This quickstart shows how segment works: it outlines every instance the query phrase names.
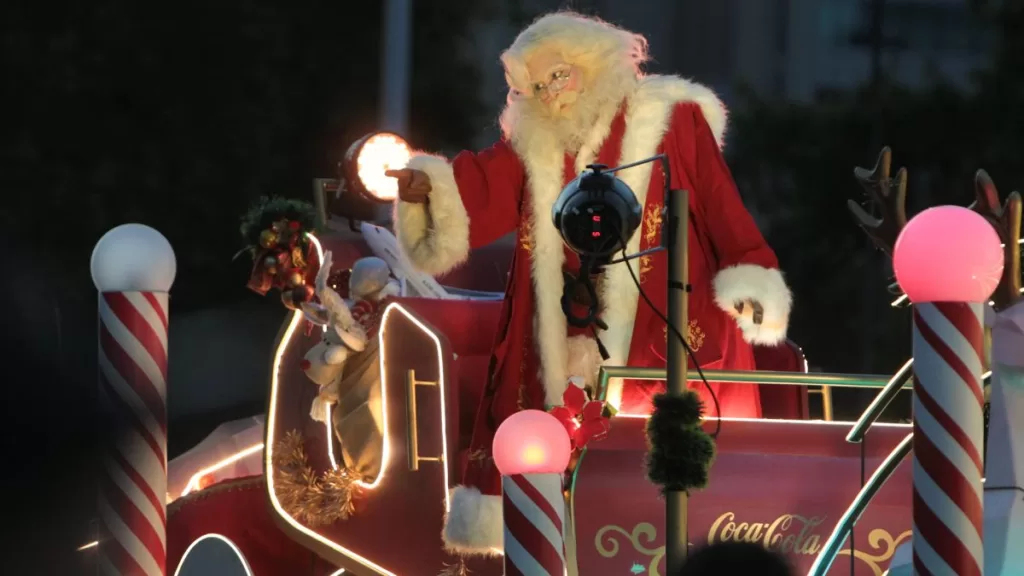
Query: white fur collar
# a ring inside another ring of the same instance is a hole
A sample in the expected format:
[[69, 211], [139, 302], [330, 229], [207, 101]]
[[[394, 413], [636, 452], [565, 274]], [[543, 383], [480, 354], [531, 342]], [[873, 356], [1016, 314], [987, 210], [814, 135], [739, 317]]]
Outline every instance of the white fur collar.
[[[556, 136], [545, 127], [542, 120], [523, 116], [509, 131], [509, 140], [525, 165], [530, 189], [533, 248], [531, 258], [533, 283], [536, 295], [535, 328], [547, 405], [559, 405], [568, 379], [569, 351], [566, 320], [559, 303], [563, 289], [562, 270], [564, 263], [563, 243], [559, 234], [550, 222], [552, 206], [563, 186], [565, 152]], [[628, 97], [625, 131], [619, 163], [624, 164], [657, 154], [676, 103], [695, 102], [699, 105], [720, 146], [725, 132], [727, 112], [720, 100], [707, 87], [673, 76], [649, 76], [640, 80], [634, 93]], [[619, 265], [606, 269], [602, 298], [608, 330], [600, 335], [610, 354], [609, 365], [625, 365], [628, 356], [637, 304], [638, 292], [626, 267]], [[603, 113], [576, 158], [577, 173], [593, 161], [608, 135], [616, 110]], [[645, 205], [652, 166], [647, 164], [620, 172], [619, 176], [636, 194], [641, 205]], [[638, 252], [641, 234], [634, 234], [628, 245], [629, 253]]]

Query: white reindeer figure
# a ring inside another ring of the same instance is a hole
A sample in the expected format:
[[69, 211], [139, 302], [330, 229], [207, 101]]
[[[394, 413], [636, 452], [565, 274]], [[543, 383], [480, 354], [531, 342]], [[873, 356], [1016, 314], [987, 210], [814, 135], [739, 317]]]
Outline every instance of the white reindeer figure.
[[332, 252], [326, 251], [315, 282], [315, 292], [321, 304], [303, 304], [303, 309], [308, 319], [318, 325], [327, 327], [322, 340], [306, 353], [302, 367], [307, 377], [320, 387], [320, 392], [313, 402], [310, 415], [315, 421], [326, 422], [329, 405], [338, 402], [338, 389], [345, 362], [351, 353], [364, 351], [368, 338], [364, 327], [354, 319], [349, 306], [341, 296], [327, 284], [332, 266]]

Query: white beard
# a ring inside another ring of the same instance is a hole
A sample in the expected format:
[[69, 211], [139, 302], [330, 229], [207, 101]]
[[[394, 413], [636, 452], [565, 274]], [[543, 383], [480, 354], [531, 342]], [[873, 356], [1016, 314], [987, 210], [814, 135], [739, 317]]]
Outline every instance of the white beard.
[[596, 123], [613, 116], [628, 95], [635, 91], [638, 82], [632, 70], [626, 69], [618, 73], [607, 71], [598, 75], [594, 82], [582, 81], [583, 87], [577, 91], [567, 91], [559, 94], [550, 103], [545, 103], [536, 98], [510, 98], [501, 116], [501, 125], [506, 137], [511, 138], [523, 129], [544, 131], [550, 133], [567, 153], [576, 154], [585, 143], [594, 130]]

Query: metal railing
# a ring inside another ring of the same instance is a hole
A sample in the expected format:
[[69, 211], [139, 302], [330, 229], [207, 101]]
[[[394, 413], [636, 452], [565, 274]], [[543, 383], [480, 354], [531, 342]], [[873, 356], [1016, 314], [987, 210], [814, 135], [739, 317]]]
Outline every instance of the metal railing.
[[847, 442], [856, 443], [863, 441], [864, 437], [871, 425], [873, 425], [896, 396], [905, 386], [912, 387], [913, 365], [913, 359], [906, 362], [889, 380], [858, 419], [846, 438]]
[[[911, 451], [912, 445], [912, 433], [895, 448], [868, 480], [832, 532], [807, 576], [824, 576], [831, 566], [842, 544], [849, 536], [858, 520], [879, 490]], [[869, 427], [874, 423], [898, 392], [912, 381], [912, 360], [908, 360], [880, 392], [858, 420], [845, 439], [852, 443], [862, 442]], [[991, 371], [983, 373], [983, 385], [991, 380]]]
[[[703, 370], [704, 377], [709, 382], [743, 383], [788, 386], [820, 386], [822, 401], [822, 415], [825, 420], [832, 420], [831, 387], [864, 388], [874, 389], [886, 387], [890, 379], [884, 376], [854, 374], [754, 371]], [[599, 373], [597, 397], [607, 401], [611, 379], [666, 380], [667, 370], [662, 368], [614, 367], [602, 367]], [[688, 373], [690, 382], [700, 382], [700, 376], [695, 370]]]
[[[747, 383], [756, 384], [794, 386], [803, 386], [807, 385], [877, 389], [884, 388], [890, 379], [888, 376], [874, 375], [830, 373], [817, 373], [717, 370], [703, 370], [704, 377], [709, 382]], [[599, 374], [599, 393], [607, 391], [608, 382], [612, 379], [663, 380], [666, 378], [666, 368], [602, 367]], [[689, 380], [699, 382], [701, 379], [695, 370], [689, 373]]]
[[808, 576], [824, 576], [830, 569], [843, 544], [854, 526], [870, 502], [911, 451], [913, 435], [911, 432], [899, 443], [876, 470], [862, 488], [841, 518], [839, 523], [826, 542], [808, 573]]

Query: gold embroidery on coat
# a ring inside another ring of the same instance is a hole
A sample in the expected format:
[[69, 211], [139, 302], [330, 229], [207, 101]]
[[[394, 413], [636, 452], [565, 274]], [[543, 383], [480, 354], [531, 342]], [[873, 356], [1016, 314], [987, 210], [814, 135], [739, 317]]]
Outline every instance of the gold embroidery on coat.
[[643, 238], [648, 247], [652, 247], [655, 243], [662, 226], [663, 220], [663, 209], [660, 203], [656, 203], [649, 206], [643, 222], [644, 226], [644, 234]]
[[527, 252], [531, 254], [534, 246], [533, 235], [533, 222], [531, 217], [528, 216], [522, 219], [518, 235], [518, 244]]
[[[691, 319], [688, 324], [685, 334], [687, 344], [693, 352], [697, 352], [703, 345], [706, 338], [706, 334], [700, 327], [696, 319]], [[666, 343], [668, 339], [667, 326], [663, 327], [663, 332], [665, 337]]]
[[641, 284], [645, 283], [647, 278], [647, 274], [653, 269], [653, 264], [651, 263], [652, 255], [642, 255], [639, 260], [639, 280]]
[[[646, 211], [643, 221], [643, 237], [645, 248], [650, 248], [654, 246], [656, 242], [663, 223], [662, 207], [660, 203], [656, 203], [649, 206]], [[639, 261], [639, 280], [642, 285], [646, 280], [647, 275], [653, 268], [652, 255], [643, 255]]]

